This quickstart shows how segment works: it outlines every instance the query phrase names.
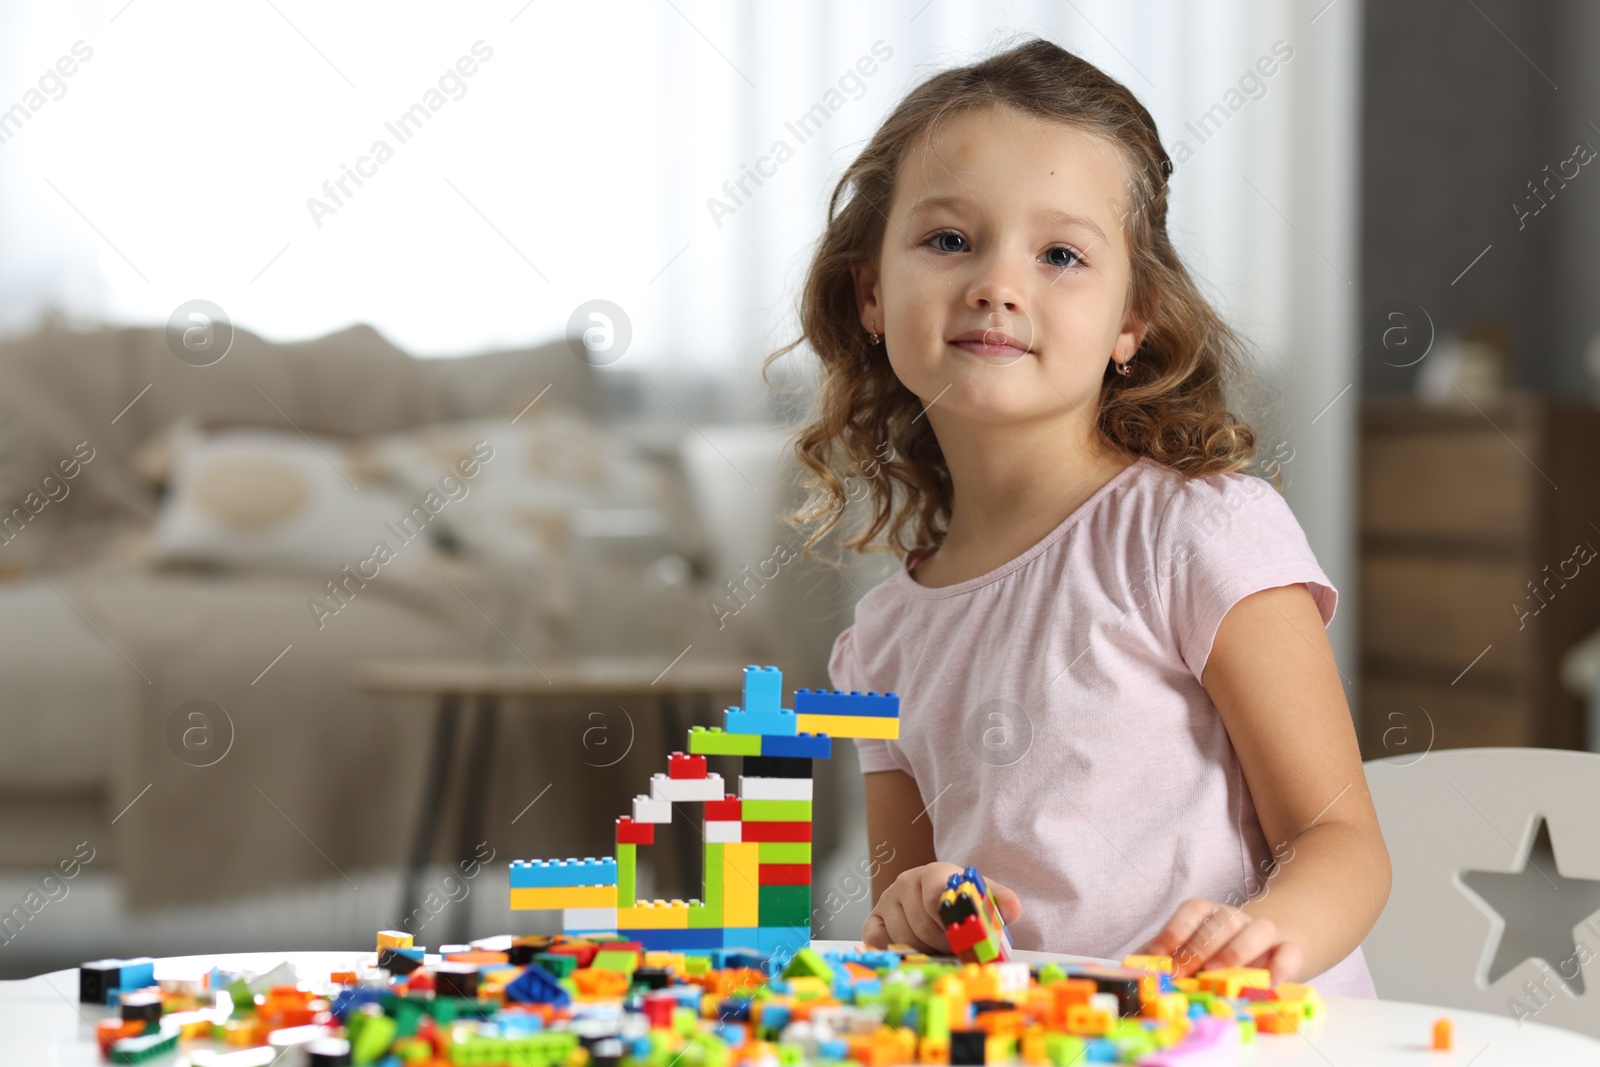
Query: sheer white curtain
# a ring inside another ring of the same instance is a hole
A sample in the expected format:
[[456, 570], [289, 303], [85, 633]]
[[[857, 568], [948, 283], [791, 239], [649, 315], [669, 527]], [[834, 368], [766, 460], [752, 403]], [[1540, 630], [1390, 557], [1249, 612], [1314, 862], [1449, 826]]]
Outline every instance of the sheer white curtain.
[[[834, 179], [894, 103], [918, 80], [1030, 31], [1080, 53], [1126, 83], [1149, 107], [1178, 159], [1171, 226], [1193, 269], [1261, 349], [1263, 377], [1284, 399], [1264, 425], [1290, 480], [1289, 495], [1353, 617], [1349, 527], [1354, 381], [1359, 0], [1058, 0], [999, 4], [954, 0], [715, 2], [688, 0], [317, 5], [300, 0], [122, 0], [66, 6], [9, 1], [0, 7], [0, 332], [23, 331], [48, 307], [98, 321], [160, 323], [181, 303], [198, 297], [220, 304], [237, 324], [278, 339], [307, 337], [362, 320], [419, 354], [444, 355], [556, 336], [581, 302], [604, 298], [622, 307], [633, 324], [630, 360], [642, 368], [750, 371], [768, 350], [792, 336], [794, 297]], [[827, 119], [801, 129], [798, 119], [821, 103]]]

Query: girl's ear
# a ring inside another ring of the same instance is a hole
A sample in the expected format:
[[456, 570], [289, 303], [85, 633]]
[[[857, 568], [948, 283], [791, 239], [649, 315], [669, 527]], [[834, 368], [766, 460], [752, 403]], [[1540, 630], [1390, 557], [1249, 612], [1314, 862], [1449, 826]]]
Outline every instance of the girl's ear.
[[872, 330], [871, 323], [875, 321], [878, 325], [877, 333], [883, 333], [884, 316], [882, 308], [876, 268], [870, 263], [857, 263], [850, 266], [854, 283], [860, 323], [863, 330]]

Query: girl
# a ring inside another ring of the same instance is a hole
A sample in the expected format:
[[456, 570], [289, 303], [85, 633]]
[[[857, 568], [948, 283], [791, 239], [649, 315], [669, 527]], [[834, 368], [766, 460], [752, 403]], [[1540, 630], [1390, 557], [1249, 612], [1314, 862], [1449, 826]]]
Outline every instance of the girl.
[[863, 597], [832, 651], [829, 674], [836, 689], [897, 691], [904, 711], [898, 741], [859, 740], [871, 842], [890, 845], [894, 859], [877, 874], [863, 941], [948, 952], [935, 904], [949, 873], [974, 863], [991, 879], [1018, 947], [1117, 958], [1136, 951], [1174, 956], [1177, 975], [1230, 966], [1268, 967], [1275, 981], [1313, 979], [1323, 993], [1374, 995], [1359, 944], [1385, 904], [1391, 875], [1325, 627], [1338, 596], [1276, 488], [1250, 473], [1256, 436], [1227, 411], [1224, 390], [1242, 364], [1242, 344], [1196, 289], [1165, 232], [1171, 164], [1150, 116], [1126, 88], [1080, 58], [1038, 39], [974, 65], [930, 77], [899, 105], [839, 181], [801, 299], [802, 334], [823, 365], [812, 419], [794, 441], [813, 495], [794, 520], [823, 520], [805, 541], [807, 553], [860, 497], [872, 521], [844, 544], [868, 549], [881, 532], [902, 565]]

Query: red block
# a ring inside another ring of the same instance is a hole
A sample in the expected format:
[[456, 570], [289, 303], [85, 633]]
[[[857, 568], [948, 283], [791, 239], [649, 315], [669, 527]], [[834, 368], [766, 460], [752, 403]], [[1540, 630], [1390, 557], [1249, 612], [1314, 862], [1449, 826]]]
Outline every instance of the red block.
[[599, 944], [599, 951], [610, 952], [632, 952], [636, 957], [642, 955], [644, 948], [641, 942], [616, 940], [618, 941], [604, 941]]
[[616, 843], [654, 845], [654, 824], [650, 823], [637, 824], [629, 817], [619, 817], [616, 821]]
[[707, 767], [705, 755], [686, 755], [680, 752], [674, 752], [669, 755], [668, 771], [670, 779], [703, 779], [707, 777]]
[[985, 931], [977, 916], [970, 915], [958, 922], [946, 926], [946, 934], [952, 954], [958, 955], [985, 939]]
[[744, 842], [810, 842], [812, 838], [812, 824], [808, 821], [780, 822], [756, 822], [744, 821], [742, 825], [741, 837]]
[[735, 794], [725, 794], [725, 799], [720, 801], [709, 801], [705, 803], [704, 814], [705, 818], [710, 821], [741, 821], [742, 802]]
[[594, 942], [579, 940], [571, 942], [553, 945], [546, 948], [546, 953], [561, 955], [570, 955], [576, 957], [578, 967], [589, 967], [599, 950], [599, 945]]
[[810, 885], [811, 877], [811, 864], [794, 864], [766, 863], [758, 867], [758, 885]]

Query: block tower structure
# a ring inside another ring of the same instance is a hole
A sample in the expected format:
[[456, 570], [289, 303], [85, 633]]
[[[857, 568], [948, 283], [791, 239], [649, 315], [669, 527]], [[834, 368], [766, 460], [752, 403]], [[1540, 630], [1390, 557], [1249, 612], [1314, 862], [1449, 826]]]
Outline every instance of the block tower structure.
[[[831, 758], [833, 739], [899, 737], [899, 697], [890, 693], [798, 689], [791, 708], [782, 707], [782, 674], [775, 666], [749, 666], [744, 669], [742, 706], [726, 709], [722, 728], [692, 727], [685, 752], [671, 752], [665, 773], [653, 774], [649, 794], [634, 797], [631, 814], [617, 818], [615, 856], [605, 859], [513, 861], [510, 872], [512, 910], [561, 909], [566, 934], [593, 937], [602, 934], [640, 943], [645, 948], [708, 954], [721, 948], [751, 948], [764, 955], [803, 948], [810, 940], [813, 794], [812, 760]], [[671, 822], [674, 804], [704, 803], [703, 893], [698, 901], [636, 899], [637, 849], [654, 844], [654, 826]], [[728, 792], [722, 776], [707, 771], [707, 756], [737, 756], [743, 759], [736, 792]]]

